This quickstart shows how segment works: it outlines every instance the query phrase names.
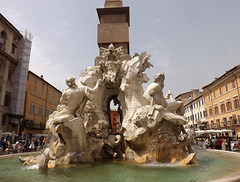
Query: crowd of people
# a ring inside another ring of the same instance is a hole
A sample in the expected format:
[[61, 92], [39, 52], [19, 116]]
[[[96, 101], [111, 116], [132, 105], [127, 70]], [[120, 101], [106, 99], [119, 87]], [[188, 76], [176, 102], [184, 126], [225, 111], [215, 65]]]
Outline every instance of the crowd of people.
[[27, 138], [23, 139], [19, 138], [13, 138], [10, 136], [2, 136], [0, 142], [0, 155], [3, 155], [17, 153], [29, 152], [40, 151], [43, 149], [46, 142], [46, 138], [42, 137], [38, 138]]
[[214, 136], [214, 135], [210, 137], [209, 136], [204, 138], [203, 148], [217, 149], [222, 150], [220, 149], [225, 150], [231, 151], [232, 146], [231, 145], [232, 137], [229, 136], [227, 132], [225, 135], [223, 134], [219, 136], [218, 135]]

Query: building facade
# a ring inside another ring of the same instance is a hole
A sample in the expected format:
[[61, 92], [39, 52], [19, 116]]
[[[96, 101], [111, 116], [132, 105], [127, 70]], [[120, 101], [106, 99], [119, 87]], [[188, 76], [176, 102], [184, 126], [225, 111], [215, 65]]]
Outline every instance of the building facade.
[[24, 118], [20, 128], [20, 133], [23, 132], [27, 135], [47, 133], [45, 129], [46, 122], [48, 119], [50, 114], [54, 112], [56, 109], [61, 97], [62, 92], [60, 91], [56, 88], [43, 79], [43, 76], [38, 76], [32, 72], [28, 70], [28, 74], [26, 92], [25, 103]]
[[11, 104], [13, 92], [14, 73], [19, 62], [18, 59], [18, 50], [20, 42], [23, 36], [21, 34], [1, 13], [0, 15], [0, 130], [5, 131], [7, 131], [8, 123], [9, 119], [9, 115], [7, 115], [11, 113]]
[[191, 101], [184, 105], [185, 111], [184, 115], [186, 118], [187, 119], [189, 128], [193, 129], [198, 130], [204, 129], [206, 124], [206, 118], [204, 116], [205, 107], [204, 104], [204, 100], [202, 96], [203, 95], [201, 95], [196, 98], [191, 100]]
[[186, 126], [197, 130], [197, 129], [201, 129], [204, 127], [206, 120], [205, 122], [204, 111], [204, 100], [202, 96], [202, 92], [199, 91], [199, 89], [193, 89], [188, 92], [183, 93], [178, 95], [175, 99], [183, 102], [185, 111], [184, 115], [186, 119], [188, 122]]
[[119, 115], [118, 111], [114, 110], [111, 110], [110, 113], [110, 118], [111, 124], [112, 134], [119, 134], [120, 130], [121, 132], [121, 128], [120, 113]]
[[240, 87], [240, 64], [228, 71], [220, 77], [215, 79], [213, 82], [203, 87], [203, 97], [205, 101], [204, 112], [206, 119], [207, 123], [207, 127], [213, 129], [230, 129], [233, 131], [233, 135], [237, 135], [240, 136], [240, 109], [239, 105]]

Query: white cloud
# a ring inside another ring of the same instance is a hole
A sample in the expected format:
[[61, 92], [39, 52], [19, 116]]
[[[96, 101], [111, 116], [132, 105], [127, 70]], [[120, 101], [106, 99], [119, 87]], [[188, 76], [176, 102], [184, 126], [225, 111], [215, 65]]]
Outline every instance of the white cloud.
[[53, 61], [53, 57], [50, 57], [47, 53], [46, 49], [48, 46], [46, 43], [46, 42], [35, 40], [34, 41], [34, 45], [32, 48], [31, 58], [30, 65], [30, 70], [32, 71], [39, 76], [42, 75], [44, 76], [44, 79], [54, 86], [61, 90], [63, 90], [65, 87], [65, 78], [69, 75], [71, 75], [64, 69], [64, 65], [59, 62], [55, 62]]
[[24, 22], [25, 18], [23, 18], [23, 13], [19, 10], [12, 9], [8, 8], [0, 8], [1, 12], [5, 18], [7, 18], [13, 25], [14, 26], [18, 29], [23, 31], [26, 30], [27, 25], [25, 21]]
[[151, 58], [150, 61], [154, 66], [156, 69], [161, 70], [163, 71], [161, 72], [169, 73], [174, 71], [174, 70], [171, 66], [171, 56], [169, 52], [164, 50], [166, 49], [162, 41], [159, 40], [147, 45], [146, 45], [144, 49], [148, 51], [147, 52], [151, 54]]

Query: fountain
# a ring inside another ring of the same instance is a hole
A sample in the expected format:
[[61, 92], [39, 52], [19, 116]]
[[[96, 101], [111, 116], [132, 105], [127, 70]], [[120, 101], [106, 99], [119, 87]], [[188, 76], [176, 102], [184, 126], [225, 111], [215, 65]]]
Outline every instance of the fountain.
[[[100, 160], [118, 158], [133, 160], [140, 164], [144, 164], [152, 162], [168, 162], [175, 163], [180, 162], [185, 164], [183, 160], [188, 152], [192, 155], [188, 156], [187, 163], [196, 163], [195, 155], [190, 145], [192, 141], [191, 137], [186, 133], [183, 127], [186, 122], [183, 116], [183, 102], [173, 100], [169, 103], [165, 100], [171, 97], [171, 93], [168, 93], [164, 98], [162, 90], [164, 86], [165, 74], [156, 74], [154, 78], [154, 82], [149, 85], [144, 93], [142, 83], [146, 83], [149, 79], [144, 71], [152, 66], [149, 60], [150, 56], [145, 52], [137, 54], [133, 57], [124, 54], [121, 47], [115, 48], [111, 43], [108, 48], [102, 48], [103, 55], [97, 57], [98, 63], [92, 67], [88, 67], [82, 77], [75, 84], [75, 77], [70, 77], [65, 80], [68, 87], [63, 93], [56, 111], [50, 116], [45, 128], [49, 129], [48, 147], [44, 150], [40, 162], [40, 168], [56, 167], [64, 164], [79, 163], [92, 163]], [[113, 99], [120, 105], [119, 112], [122, 124], [120, 131], [114, 135], [109, 124], [110, 101]]]
[[[165, 78], [164, 74], [156, 74], [152, 83], [143, 91], [141, 84], [149, 80], [144, 71], [152, 66], [148, 61], [150, 56], [144, 52], [131, 58], [122, 53], [121, 49], [110, 45], [105, 54], [96, 59], [100, 60], [96, 66], [88, 67], [82, 77], [75, 84], [75, 77], [66, 78], [67, 89], [63, 93], [57, 110], [51, 115], [47, 123], [49, 134], [47, 146], [41, 156], [20, 157], [26, 166], [21, 166], [17, 157], [5, 158], [1, 159], [0, 170], [4, 175], [0, 180], [7, 181], [28, 180], [30, 175], [33, 181], [77, 181], [81, 180], [86, 181], [197, 181], [208, 181], [231, 176], [239, 173], [238, 167], [240, 160], [239, 156], [231, 156], [227, 154], [212, 153], [204, 151], [197, 151], [197, 164], [190, 167], [181, 166], [187, 164], [196, 164], [195, 154], [190, 145], [193, 139], [186, 132], [183, 127], [186, 122], [182, 114], [182, 103], [175, 101], [169, 92], [164, 98], [162, 91]], [[113, 135], [109, 122], [110, 103], [112, 99], [120, 105], [119, 112], [121, 116], [122, 128], [118, 134]], [[165, 98], [170, 98], [171, 102], [167, 103]], [[236, 178], [226, 180], [233, 182]], [[190, 157], [185, 158], [188, 152]]]
[[[84, 181], [126, 181], [206, 181], [238, 174], [239, 158], [221, 154], [213, 154], [201, 151], [197, 153], [198, 162], [191, 146], [193, 139], [185, 130], [183, 126], [187, 122], [183, 116], [183, 102], [175, 101], [170, 91], [164, 97], [163, 92], [165, 75], [161, 73], [156, 74], [151, 84], [147, 87], [145, 93], [142, 87], [142, 83], [146, 83], [150, 80], [144, 71], [153, 66], [149, 61], [150, 56], [145, 52], [131, 56], [124, 51], [122, 46], [115, 48], [112, 43], [106, 48], [100, 47], [101, 55], [96, 57], [94, 66], [86, 68], [84, 74], [76, 81], [73, 76], [66, 79], [67, 88], [63, 93], [56, 111], [50, 117], [46, 124], [49, 134], [46, 147], [41, 155], [35, 156], [20, 157], [21, 161], [25, 164], [21, 167], [17, 157], [1, 157], [0, 171], [5, 173], [0, 177], [0, 181], [29, 180], [29, 175], [33, 181], [76, 181], [80, 179]], [[110, 105], [111, 101], [118, 105], [118, 111], [121, 127], [118, 132], [114, 133], [110, 123]], [[190, 168], [184, 165], [193, 164]], [[170, 98], [170, 102], [165, 101]]]

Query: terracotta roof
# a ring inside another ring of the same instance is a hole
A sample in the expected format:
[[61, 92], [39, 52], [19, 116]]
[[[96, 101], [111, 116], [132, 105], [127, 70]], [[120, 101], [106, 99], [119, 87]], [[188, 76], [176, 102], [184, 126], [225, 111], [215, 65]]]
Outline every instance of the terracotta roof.
[[211, 86], [218, 82], [218, 81], [222, 79], [226, 76], [230, 74], [232, 72], [240, 68], [240, 65], [238, 65], [236, 66], [231, 69], [227, 71], [226, 72], [226, 73], [221, 76], [220, 77], [216, 79], [212, 82], [210, 84], [206, 85], [203, 87], [202, 88], [203, 90], [206, 89]]

